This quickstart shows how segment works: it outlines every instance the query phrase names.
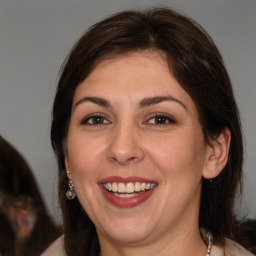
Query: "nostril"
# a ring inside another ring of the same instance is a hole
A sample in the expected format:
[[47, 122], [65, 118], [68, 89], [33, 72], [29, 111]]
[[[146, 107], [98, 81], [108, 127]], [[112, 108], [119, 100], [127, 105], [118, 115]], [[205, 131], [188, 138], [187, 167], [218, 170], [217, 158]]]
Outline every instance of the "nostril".
[[132, 162], [136, 161], [137, 159], [137, 157], [133, 156], [135, 157], [122, 157], [118, 156], [120, 157], [116, 156], [118, 157], [111, 157], [111, 160], [119, 163], [120, 164], [124, 165], [129, 164]]
[[127, 161], [131, 161], [136, 159], [136, 157], [131, 157], [127, 159], [129, 160]]

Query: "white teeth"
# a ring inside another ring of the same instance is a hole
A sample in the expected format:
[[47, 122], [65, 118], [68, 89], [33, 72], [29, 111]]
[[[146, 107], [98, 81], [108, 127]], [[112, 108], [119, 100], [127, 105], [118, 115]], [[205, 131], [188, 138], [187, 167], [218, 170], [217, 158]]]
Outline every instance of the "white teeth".
[[134, 191], [134, 184], [132, 183], [127, 183], [126, 186], [126, 191], [124, 192], [129, 193], [133, 193]]
[[133, 193], [132, 194], [122, 193], [123, 194], [115, 193], [113, 194], [117, 197], [124, 198], [130, 198], [136, 196], [138, 195]]
[[151, 184], [150, 185], [150, 189], [154, 188], [157, 184], [153, 183]]
[[125, 193], [126, 189], [125, 184], [123, 183], [118, 183], [118, 193]]
[[[112, 186], [112, 190], [113, 192], [117, 192], [118, 190], [118, 188], [117, 183], [113, 183]], [[111, 191], [110, 189], [109, 191]], [[109, 183], [108, 182], [108, 184], [109, 184]]]
[[112, 186], [111, 183], [107, 183], [107, 188], [110, 192], [112, 190]]
[[[115, 194], [121, 193], [126, 195], [128, 194], [132, 196], [136, 195], [138, 194], [133, 194], [131, 193], [138, 192], [139, 192], [152, 189], [153, 188], [156, 186], [156, 183], [149, 183], [139, 182], [131, 183], [133, 182], [125, 183], [121, 183], [123, 182], [117, 183], [118, 182], [115, 182], [111, 183], [104, 183], [103, 185], [105, 189], [111, 192], [111, 190]], [[122, 197], [124, 196], [119, 196]]]
[[135, 185], [135, 191], [138, 192], [140, 191], [140, 182], [136, 182]]

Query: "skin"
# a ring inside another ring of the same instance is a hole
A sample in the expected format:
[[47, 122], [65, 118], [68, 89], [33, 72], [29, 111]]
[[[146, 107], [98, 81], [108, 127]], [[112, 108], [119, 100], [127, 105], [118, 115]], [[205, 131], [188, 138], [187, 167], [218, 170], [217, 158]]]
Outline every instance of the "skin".
[[[7, 217], [9, 220], [15, 233], [17, 240], [21, 241], [26, 239], [30, 236], [33, 231], [37, 217], [35, 213], [29, 210], [27, 210], [27, 208], [24, 204], [25, 202], [20, 201], [12, 202], [12, 201], [7, 204], [3, 204], [4, 207], [1, 207], [3, 205], [0, 205], [0, 209]], [[28, 198], [25, 199], [27, 205], [31, 204], [32, 199], [28, 197]]]
[[[93, 71], [77, 88], [75, 92], [65, 154], [66, 169], [70, 171], [69, 178], [73, 180], [74, 187], [81, 204], [95, 225], [100, 243], [102, 255], [206, 255], [206, 246], [200, 236], [198, 224], [199, 207], [202, 177], [211, 178], [216, 177], [225, 165], [230, 137], [229, 132], [225, 130], [217, 142], [213, 142], [211, 147], [205, 143], [195, 104], [191, 98], [179, 84], [172, 75], [163, 56], [156, 52], [147, 51], [121, 56], [111, 59], [103, 60]], [[98, 183], [103, 179], [110, 176], [126, 177], [135, 176], [155, 181], [158, 185], [150, 198], [135, 207], [125, 208], [118, 207], [108, 202], [103, 195]], [[142, 105], [143, 100], [157, 96], [173, 98]], [[109, 102], [107, 106], [85, 99], [85, 97], [96, 97]], [[102, 117], [99, 124], [93, 123], [97, 118], [91, 116], [95, 114]], [[155, 116], [160, 117], [161, 124], [157, 123]]]

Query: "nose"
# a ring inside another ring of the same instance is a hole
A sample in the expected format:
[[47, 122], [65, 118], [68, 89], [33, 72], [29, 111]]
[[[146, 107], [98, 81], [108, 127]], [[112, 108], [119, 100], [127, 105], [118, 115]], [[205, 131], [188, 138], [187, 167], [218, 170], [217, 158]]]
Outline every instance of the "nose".
[[128, 165], [132, 163], [137, 163], [143, 160], [144, 156], [144, 152], [140, 138], [138, 132], [136, 132], [136, 128], [127, 125], [123, 125], [123, 126], [116, 128], [111, 137], [111, 140], [108, 149], [108, 159], [112, 162], [118, 163], [120, 165]]

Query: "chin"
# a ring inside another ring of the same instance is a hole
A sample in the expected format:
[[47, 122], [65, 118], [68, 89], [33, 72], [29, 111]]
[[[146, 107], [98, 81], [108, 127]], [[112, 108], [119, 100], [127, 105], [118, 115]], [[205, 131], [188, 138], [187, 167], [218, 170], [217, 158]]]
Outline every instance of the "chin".
[[114, 240], [118, 243], [125, 244], [139, 244], [146, 240], [147, 240], [148, 234], [147, 236], [144, 232], [142, 233], [137, 232], [133, 232], [125, 234], [124, 235], [124, 231], [123, 233], [119, 235], [112, 238]]
[[139, 226], [127, 226], [127, 224], [124, 228], [124, 226], [117, 228], [113, 228], [110, 230], [105, 231], [105, 236], [109, 237], [109, 239], [116, 242], [116, 243], [123, 244], [137, 244], [142, 242], [146, 240], [152, 232], [150, 232], [147, 228]]

